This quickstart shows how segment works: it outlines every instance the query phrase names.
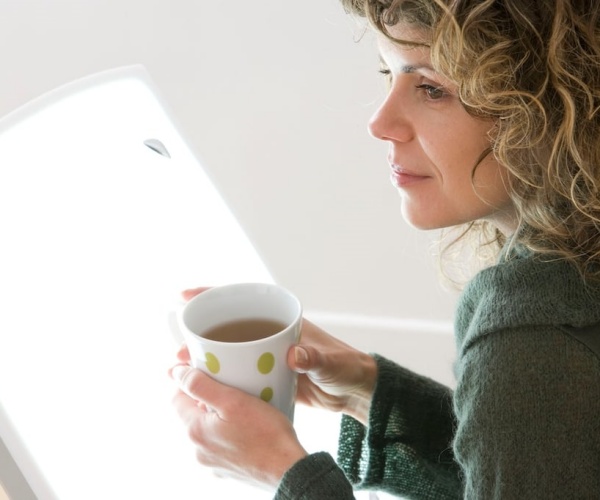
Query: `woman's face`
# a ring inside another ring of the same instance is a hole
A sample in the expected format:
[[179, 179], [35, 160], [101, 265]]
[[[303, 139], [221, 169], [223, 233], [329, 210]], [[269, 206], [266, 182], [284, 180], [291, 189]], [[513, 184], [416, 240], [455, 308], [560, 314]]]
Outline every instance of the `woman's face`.
[[[382, 71], [389, 76], [390, 87], [388, 95], [369, 123], [370, 134], [388, 143], [392, 182], [401, 194], [403, 215], [407, 222], [420, 229], [431, 229], [452, 226], [480, 219], [489, 220], [507, 235], [514, 229], [514, 212], [503, 181], [505, 170], [489, 154], [477, 165], [478, 160], [490, 145], [489, 134], [494, 122], [481, 120], [468, 114], [456, 95], [456, 86], [431, 69], [429, 48], [398, 45], [379, 34], [379, 45], [382, 62]], [[397, 38], [419, 41], [416, 32], [397, 26], [389, 31]]]

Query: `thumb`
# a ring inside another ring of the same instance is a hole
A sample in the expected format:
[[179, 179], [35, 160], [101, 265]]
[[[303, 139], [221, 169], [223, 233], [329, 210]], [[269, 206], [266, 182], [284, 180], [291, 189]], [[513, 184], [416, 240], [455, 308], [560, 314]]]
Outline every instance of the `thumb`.
[[169, 374], [177, 384], [181, 390], [191, 397], [197, 400], [202, 399], [201, 395], [202, 391], [201, 387], [202, 385], [202, 373], [198, 370], [186, 364], [178, 364], [171, 368]]
[[288, 358], [288, 363], [291, 369], [299, 373], [318, 372], [321, 367], [321, 357], [319, 352], [312, 346], [301, 345], [297, 345], [291, 348]]
[[202, 404], [213, 411], [221, 418], [227, 420], [230, 416], [238, 413], [248, 402], [250, 398], [255, 399], [255, 398], [240, 390], [217, 381], [212, 378], [203, 372], [188, 365], [183, 365], [179, 364], [171, 369], [171, 376], [177, 383], [180, 390], [194, 400]]
[[219, 383], [201, 371], [185, 364], [180, 364], [173, 367], [170, 372], [172, 377], [178, 385], [180, 390], [195, 400], [202, 402], [212, 407], [218, 406], [220, 398], [219, 397], [220, 393], [227, 389], [227, 387]]

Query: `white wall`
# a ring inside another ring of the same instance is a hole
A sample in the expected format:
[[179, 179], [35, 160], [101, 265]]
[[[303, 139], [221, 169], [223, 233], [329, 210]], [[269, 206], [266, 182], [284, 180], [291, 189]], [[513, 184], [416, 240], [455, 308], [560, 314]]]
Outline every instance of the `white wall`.
[[399, 199], [389, 181], [384, 146], [367, 136], [366, 124], [384, 90], [377, 73], [377, 55], [369, 36], [356, 43], [361, 33], [335, 0], [263, 1], [149, 0], [3, 0], [0, 4], [0, 57], [4, 70], [0, 85], [0, 115], [65, 82], [108, 68], [142, 62], [158, 84], [188, 139], [254, 242], [276, 280], [295, 291], [309, 310], [403, 318], [423, 318], [449, 322], [456, 298], [438, 286], [437, 270], [427, 248], [435, 235], [419, 234], [401, 221]]
[[276, 280], [298, 293], [310, 317], [362, 349], [376, 351], [451, 385], [453, 344], [449, 329], [456, 295], [442, 290], [429, 246], [436, 234], [420, 234], [401, 221], [399, 199], [388, 180], [385, 147], [369, 137], [365, 127], [383, 92], [375, 49], [368, 35], [359, 43], [360, 33], [335, 0], [262, 1], [232, 0], [1, 0], [0, 5], [0, 59], [4, 70], [0, 83], [0, 117], [49, 90], [80, 77], [114, 67], [139, 63], [146, 65], [190, 143], [248, 233]]

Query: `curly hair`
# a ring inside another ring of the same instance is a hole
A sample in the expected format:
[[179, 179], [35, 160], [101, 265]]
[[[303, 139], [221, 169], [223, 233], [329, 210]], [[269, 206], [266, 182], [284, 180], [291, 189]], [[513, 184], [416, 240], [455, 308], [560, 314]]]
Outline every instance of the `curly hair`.
[[[525, 245], [543, 259], [566, 259], [572, 262], [586, 279], [600, 280], [600, 0], [424, 0], [340, 0], [348, 11], [366, 18], [375, 29], [392, 39], [387, 28], [402, 21], [421, 30], [427, 36], [433, 67], [457, 85], [459, 97], [469, 114], [495, 121], [490, 152], [507, 170], [509, 194], [517, 211], [519, 227], [510, 241]], [[467, 233], [477, 232], [480, 241], [492, 242], [497, 252], [506, 242], [504, 236], [485, 222], [473, 221]], [[398, 43], [416, 43], [394, 39]]]

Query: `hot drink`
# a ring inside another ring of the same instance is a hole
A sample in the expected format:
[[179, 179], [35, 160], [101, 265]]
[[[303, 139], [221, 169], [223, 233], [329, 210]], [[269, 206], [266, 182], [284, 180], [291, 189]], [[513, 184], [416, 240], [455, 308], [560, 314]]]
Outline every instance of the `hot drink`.
[[244, 319], [227, 322], [213, 327], [202, 334], [203, 337], [214, 341], [236, 343], [253, 341], [269, 337], [285, 329], [286, 324], [276, 320], [255, 318], [257, 319]]

